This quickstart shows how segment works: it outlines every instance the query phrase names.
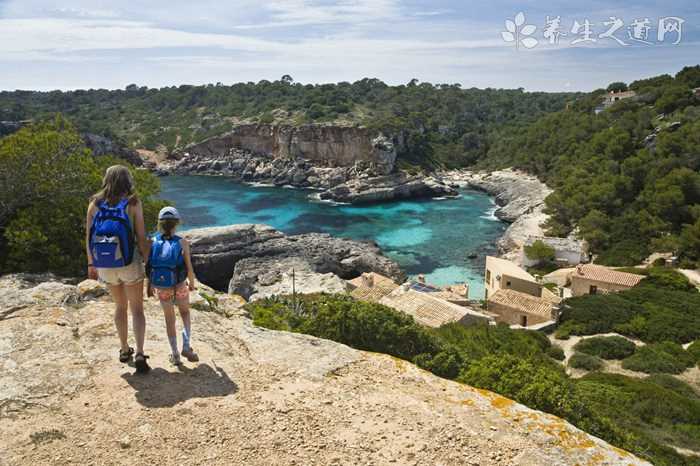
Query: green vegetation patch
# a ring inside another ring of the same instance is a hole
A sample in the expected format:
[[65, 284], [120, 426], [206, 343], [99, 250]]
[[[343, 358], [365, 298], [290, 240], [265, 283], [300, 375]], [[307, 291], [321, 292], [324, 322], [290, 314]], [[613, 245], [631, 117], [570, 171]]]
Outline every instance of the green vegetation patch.
[[599, 357], [603, 359], [624, 359], [635, 353], [636, 346], [633, 342], [623, 337], [615, 336], [602, 336], [583, 339], [573, 347], [576, 351]]
[[694, 357], [683, 349], [679, 344], [671, 342], [663, 342], [646, 345], [637, 349], [636, 353], [623, 361], [621, 366], [625, 369], [652, 374], [653, 373], [660, 373], [679, 374], [685, 371], [689, 367], [695, 364]]
[[569, 358], [568, 363], [569, 366], [576, 369], [581, 369], [589, 371], [595, 371], [601, 369], [603, 365], [602, 361], [599, 357], [584, 353], [575, 353]]

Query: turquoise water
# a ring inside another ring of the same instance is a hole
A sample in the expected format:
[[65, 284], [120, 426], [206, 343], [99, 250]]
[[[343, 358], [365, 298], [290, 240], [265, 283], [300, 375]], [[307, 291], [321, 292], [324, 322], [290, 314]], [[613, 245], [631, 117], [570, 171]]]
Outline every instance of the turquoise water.
[[[469, 282], [471, 298], [478, 299], [483, 296], [483, 271], [485, 256], [495, 253], [495, 242], [502, 234], [506, 226], [493, 216], [494, 204], [486, 194], [464, 189], [459, 198], [440, 200], [431, 199], [406, 201], [364, 206], [334, 205], [308, 199], [310, 191], [272, 187], [255, 187], [220, 177], [186, 176], [161, 177], [162, 192], [161, 196], [176, 205], [183, 216], [183, 229], [243, 223], [258, 223], [267, 224], [288, 234], [323, 232], [342, 237], [376, 241], [386, 255], [396, 260], [409, 275], [425, 274], [428, 282], [439, 285]], [[474, 253], [477, 257], [469, 260]]]

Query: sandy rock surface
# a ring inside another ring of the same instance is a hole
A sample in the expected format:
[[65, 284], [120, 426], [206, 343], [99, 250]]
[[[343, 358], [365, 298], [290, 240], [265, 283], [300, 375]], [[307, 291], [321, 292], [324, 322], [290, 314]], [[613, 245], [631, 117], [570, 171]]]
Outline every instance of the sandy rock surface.
[[[361, 352], [336, 343], [307, 336], [256, 328], [229, 300], [220, 300], [230, 318], [214, 312], [193, 312], [193, 344], [202, 359], [179, 370], [167, 365], [168, 348], [161, 311], [154, 301], [147, 302], [147, 349], [153, 369], [149, 375], [135, 375], [132, 367], [117, 362], [117, 343], [112, 320], [112, 305], [106, 297], [64, 304], [31, 298], [17, 305], [16, 295], [41, 296], [49, 285], [19, 287], [17, 280], [1, 278], [0, 283], [0, 438], [0, 465], [87, 464], [118, 465], [203, 464], [226, 465], [396, 464], [405, 465], [559, 465], [584, 464], [629, 465], [646, 464], [637, 458], [584, 433], [555, 417], [536, 412], [489, 392], [441, 379], [404, 362], [387, 356]], [[56, 286], [56, 299], [65, 291], [79, 292]], [[14, 293], [11, 309], [6, 299]]]

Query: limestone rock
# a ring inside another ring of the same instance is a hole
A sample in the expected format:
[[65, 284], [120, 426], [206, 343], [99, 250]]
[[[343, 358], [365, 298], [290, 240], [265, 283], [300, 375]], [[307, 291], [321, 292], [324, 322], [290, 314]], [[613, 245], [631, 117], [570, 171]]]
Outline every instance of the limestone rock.
[[96, 280], [89, 279], [81, 282], [77, 285], [77, 291], [81, 299], [85, 300], [98, 298], [102, 296], [107, 295], [109, 292], [105, 285]]
[[[433, 376], [407, 362], [379, 354], [361, 352], [340, 344], [304, 335], [261, 329], [242, 316], [227, 318], [212, 312], [192, 311], [193, 343], [200, 357], [200, 363], [187, 363], [180, 370], [167, 364], [169, 348], [158, 300], [147, 300], [144, 307], [148, 324], [146, 347], [153, 370], [147, 375], [134, 375], [134, 369], [117, 361], [118, 344], [112, 320], [113, 304], [105, 301], [87, 301], [77, 307], [36, 303], [15, 312], [11, 318], [0, 319], [0, 456], [2, 464], [164, 464], [258, 465], [281, 464], [389, 464], [568, 465], [572, 464], [641, 465], [649, 464], [586, 433], [560, 419], [530, 409], [492, 393]], [[4, 278], [0, 280], [0, 295], [12, 294], [32, 303], [31, 288]], [[46, 283], [41, 289], [61, 289], [66, 284]]]
[[[327, 234], [313, 233], [288, 236], [266, 225], [244, 224], [191, 230], [183, 234], [191, 243], [193, 263], [197, 277], [203, 282], [219, 290], [234, 290], [246, 298], [256, 292], [248, 287], [249, 277], [263, 273], [270, 265], [264, 265], [260, 259], [264, 259], [269, 264], [289, 258], [297, 258], [307, 263], [312, 271], [323, 274], [332, 273], [344, 279], [356, 277], [362, 273], [372, 271], [403, 281], [405, 276], [396, 263], [384, 256], [376, 244], [333, 237]], [[259, 259], [244, 262], [238, 266], [243, 259]], [[247, 277], [239, 283], [237, 277]]]
[[253, 301], [276, 295], [291, 295], [293, 290], [300, 294], [325, 293], [341, 293], [347, 291], [347, 282], [331, 272], [321, 273], [315, 272], [314, 267], [304, 260], [297, 258], [289, 258], [278, 260], [274, 258], [250, 258], [239, 261], [236, 265], [229, 289], [229, 293], [237, 294], [247, 297], [249, 301]]
[[401, 172], [381, 177], [365, 178], [356, 178], [320, 193], [319, 197], [323, 200], [331, 200], [336, 202], [357, 204], [381, 202], [413, 198], [437, 197], [454, 196], [458, 194], [456, 190], [435, 177], [413, 176]]

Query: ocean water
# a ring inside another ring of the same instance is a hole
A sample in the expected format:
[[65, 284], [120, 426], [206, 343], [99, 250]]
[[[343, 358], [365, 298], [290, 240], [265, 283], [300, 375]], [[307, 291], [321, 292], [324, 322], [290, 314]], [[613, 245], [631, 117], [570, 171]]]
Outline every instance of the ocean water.
[[404, 201], [365, 206], [335, 205], [308, 199], [312, 191], [242, 184], [223, 177], [187, 176], [170, 176], [161, 178], [161, 197], [173, 203], [183, 216], [183, 229], [243, 223], [256, 223], [267, 224], [288, 234], [323, 232], [336, 236], [362, 240], [374, 240], [386, 255], [396, 260], [410, 276], [425, 274], [428, 282], [438, 285], [468, 282], [470, 286], [470, 297], [477, 300], [483, 297], [483, 273], [485, 256], [496, 252], [495, 243], [505, 230], [506, 225], [494, 217], [495, 205], [488, 196], [480, 192], [463, 189], [459, 198], [442, 200], [432, 199]]

